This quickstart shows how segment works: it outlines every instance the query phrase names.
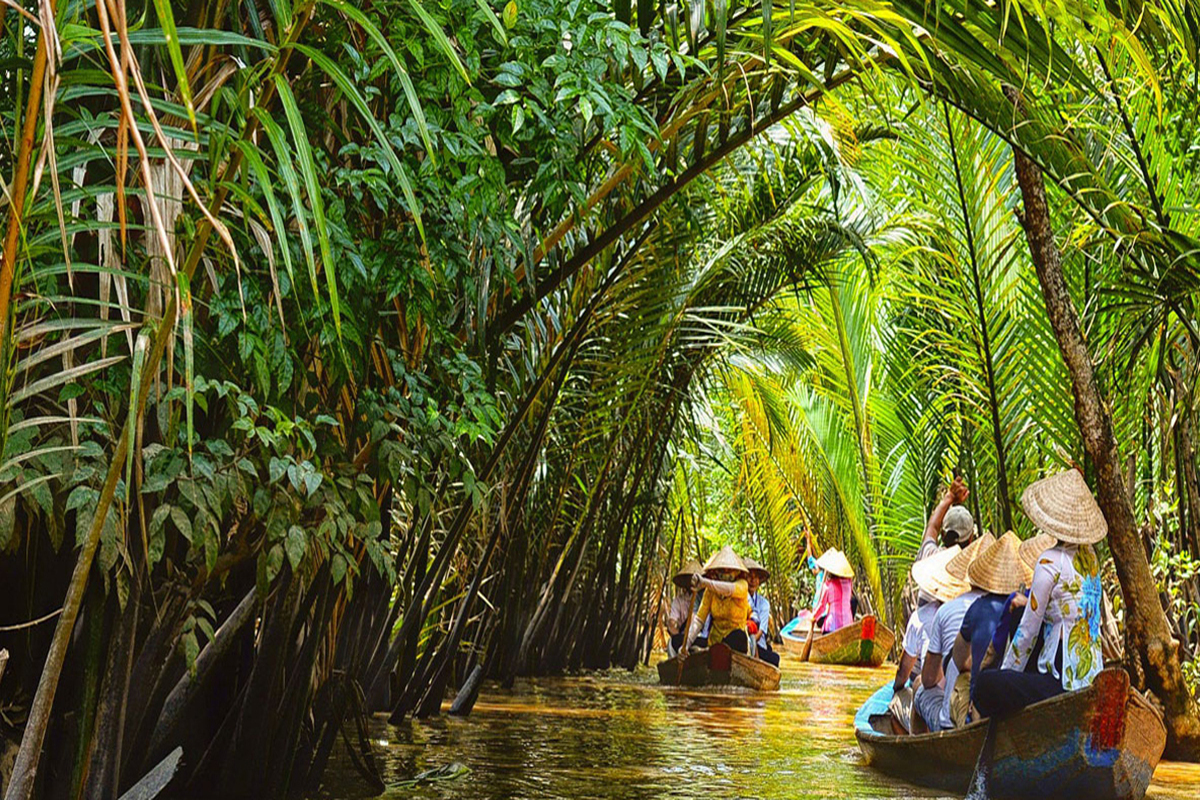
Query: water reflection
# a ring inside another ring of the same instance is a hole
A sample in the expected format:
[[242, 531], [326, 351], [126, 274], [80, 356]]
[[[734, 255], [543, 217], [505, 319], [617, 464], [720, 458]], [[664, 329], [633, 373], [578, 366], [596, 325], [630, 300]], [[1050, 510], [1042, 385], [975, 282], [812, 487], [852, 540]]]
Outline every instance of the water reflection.
[[[388, 798], [568, 798], [572, 800], [638, 800], [642, 798], [899, 798], [943, 796], [884, 776], [863, 765], [852, 734], [853, 712], [891, 674], [888, 670], [847, 669], [785, 662], [781, 692], [757, 695], [739, 690], [661, 689], [652, 670], [616, 672], [580, 677], [519, 681], [511, 691], [488, 686], [469, 720], [443, 718], [394, 726], [374, 720], [372, 734], [389, 783], [453, 762], [463, 763], [473, 770], [466, 778], [388, 792]], [[1158, 800], [1180, 800], [1200, 797], [1200, 766], [1163, 763], [1157, 772], [1149, 796]], [[364, 796], [361, 784], [340, 753], [330, 765], [322, 800], [346, 800]]]

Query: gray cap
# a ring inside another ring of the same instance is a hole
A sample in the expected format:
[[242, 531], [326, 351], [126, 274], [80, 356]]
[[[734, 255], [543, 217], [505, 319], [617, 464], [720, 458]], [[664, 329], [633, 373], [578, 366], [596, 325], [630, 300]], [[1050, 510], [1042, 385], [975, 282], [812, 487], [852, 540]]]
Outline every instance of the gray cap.
[[962, 544], [968, 541], [973, 535], [975, 528], [974, 521], [968, 509], [961, 505], [954, 505], [947, 512], [942, 523], [943, 531], [955, 532], [956, 538], [951, 543], [955, 542]]

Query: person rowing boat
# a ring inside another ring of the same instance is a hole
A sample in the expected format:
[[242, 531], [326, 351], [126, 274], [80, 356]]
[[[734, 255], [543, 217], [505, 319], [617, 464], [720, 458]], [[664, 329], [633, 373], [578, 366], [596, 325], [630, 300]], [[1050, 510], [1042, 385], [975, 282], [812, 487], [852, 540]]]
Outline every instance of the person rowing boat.
[[697, 612], [693, 615], [685, 645], [680, 652], [684, 657], [698, 636], [706, 618], [711, 617], [708, 640], [708, 646], [723, 643], [736, 652], [746, 654], [750, 652], [750, 641], [747, 631], [747, 623], [750, 618], [749, 588], [748, 583], [749, 572], [743, 560], [727, 545], [714, 554], [703, 567], [702, 574], [692, 578], [692, 587], [704, 589], [704, 597]]
[[665, 623], [669, 635], [668, 648], [668, 655], [673, 656], [678, 653], [683, 644], [692, 615], [695, 610], [695, 593], [692, 588], [693, 578], [701, 573], [701, 567], [695, 559], [689, 561], [673, 576], [672, 581], [676, 588], [676, 592], [666, 614]]

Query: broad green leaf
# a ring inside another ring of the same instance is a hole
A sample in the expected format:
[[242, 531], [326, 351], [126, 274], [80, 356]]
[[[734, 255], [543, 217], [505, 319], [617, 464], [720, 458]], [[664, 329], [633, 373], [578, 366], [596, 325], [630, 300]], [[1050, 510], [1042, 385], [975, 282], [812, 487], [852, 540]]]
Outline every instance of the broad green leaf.
[[294, 571], [298, 569], [302, 561], [307, 550], [307, 536], [304, 530], [300, 526], [294, 525], [289, 528], [285, 542], [286, 554], [293, 570]]

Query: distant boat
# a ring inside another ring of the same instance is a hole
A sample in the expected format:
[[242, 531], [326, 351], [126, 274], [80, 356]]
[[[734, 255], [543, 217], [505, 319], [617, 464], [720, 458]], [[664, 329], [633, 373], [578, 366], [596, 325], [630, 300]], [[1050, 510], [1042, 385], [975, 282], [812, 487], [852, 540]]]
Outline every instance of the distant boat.
[[815, 663], [878, 667], [883, 663], [895, 642], [895, 635], [888, 627], [877, 622], [874, 616], [866, 616], [849, 625], [828, 634], [819, 634], [814, 637], [811, 647], [807, 647], [808, 618], [797, 617], [780, 631], [784, 650], [793, 655]]
[[686, 659], [670, 658], [658, 663], [659, 682], [663, 685], [693, 686], [726, 685], [740, 686], [759, 691], [777, 691], [780, 684], [780, 669], [763, 661], [733, 651], [722, 643], [709, 648], [691, 652]]
[[[997, 724], [988, 790], [994, 800], [1081, 798], [1088, 800], [1140, 800], [1145, 794], [1166, 743], [1166, 729], [1159, 714], [1140, 693], [1132, 689], [1124, 669], [1107, 669], [1099, 673], [1090, 687], [1042, 701]], [[868, 764], [882, 771], [920, 785], [962, 795], [967, 793], [989, 724], [982, 720], [955, 730], [916, 735], [894, 735], [888, 707], [893, 692], [890, 682], [865, 703], [855, 718], [856, 738]]]

